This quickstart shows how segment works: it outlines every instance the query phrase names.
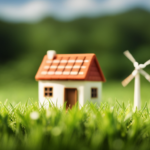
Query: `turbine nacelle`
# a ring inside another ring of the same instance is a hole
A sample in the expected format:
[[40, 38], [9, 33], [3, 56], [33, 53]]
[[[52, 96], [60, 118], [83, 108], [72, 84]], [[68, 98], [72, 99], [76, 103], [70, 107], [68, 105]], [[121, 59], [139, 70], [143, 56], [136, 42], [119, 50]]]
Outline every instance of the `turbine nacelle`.
[[139, 62], [134, 62], [133, 64], [136, 70], [138, 70], [142, 69], [146, 67], [146, 65], [142, 64], [137, 63]]
[[138, 70], [139, 69], [139, 65], [138, 62], [134, 62], [133, 64], [136, 70], [137, 69]]
[[144, 64], [139, 64], [138, 62], [134, 62], [134, 64], [133, 64], [135, 68], [135, 70], [139, 71], [140, 70], [145, 68], [147, 66]]

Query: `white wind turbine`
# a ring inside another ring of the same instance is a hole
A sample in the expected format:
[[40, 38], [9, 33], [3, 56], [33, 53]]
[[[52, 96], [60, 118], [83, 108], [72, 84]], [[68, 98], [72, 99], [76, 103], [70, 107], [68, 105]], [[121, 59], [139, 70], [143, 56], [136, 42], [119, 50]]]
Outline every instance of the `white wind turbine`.
[[141, 106], [140, 105], [140, 74], [142, 74], [150, 83], [150, 75], [142, 69], [144, 68], [148, 65], [150, 65], [150, 60], [147, 61], [143, 64], [138, 64], [138, 63], [131, 54], [128, 50], [124, 52], [124, 54], [133, 64], [135, 68], [133, 72], [124, 80], [122, 81], [122, 85], [125, 87], [135, 76], [135, 80], [134, 95], [134, 111], [136, 110], [136, 106], [138, 110], [139, 110]]

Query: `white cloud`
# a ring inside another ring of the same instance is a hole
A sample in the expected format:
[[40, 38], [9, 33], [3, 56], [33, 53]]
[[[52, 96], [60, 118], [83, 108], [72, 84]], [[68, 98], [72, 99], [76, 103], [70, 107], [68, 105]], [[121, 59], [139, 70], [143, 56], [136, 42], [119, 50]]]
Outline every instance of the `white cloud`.
[[79, 12], [78, 11], [82, 12], [87, 11], [87, 10], [93, 8], [91, 7], [95, 6], [96, 2], [89, 0], [66, 0], [64, 4], [65, 7], [73, 11]]
[[58, 12], [55, 12], [55, 17], [56, 17], [63, 20], [64, 19], [70, 19], [75, 18], [81, 16], [98, 16], [102, 15], [118, 13], [118, 12], [122, 12], [135, 7], [136, 6], [140, 6], [142, 2], [143, 6], [147, 6], [150, 10], [150, 5], [146, 5], [150, 2], [147, 0], [104, 0], [100, 1], [90, 0], [66, 0], [63, 5], [63, 7], [61, 10], [60, 8]]
[[66, 0], [59, 2], [55, 3], [57, 2], [54, 0], [49, 1], [45, 0], [33, 0], [25, 4], [19, 5], [0, 5], [0, 17], [7, 20], [16, 21], [28, 21], [33, 22], [31, 21], [36, 21], [47, 15], [63, 20], [72, 19], [81, 16], [91, 16], [100, 15], [111, 14], [121, 12], [134, 7], [139, 6], [143, 7], [149, 10], [150, 10], [150, 0], [100, 0], [102, 1], [94, 0]]
[[50, 12], [51, 8], [51, 4], [50, 6], [49, 3], [45, 1], [32, 1], [24, 5], [14, 6], [1, 5], [0, 8], [0, 13], [2, 17], [4, 17], [9, 20], [27, 21], [35, 21], [41, 18]]

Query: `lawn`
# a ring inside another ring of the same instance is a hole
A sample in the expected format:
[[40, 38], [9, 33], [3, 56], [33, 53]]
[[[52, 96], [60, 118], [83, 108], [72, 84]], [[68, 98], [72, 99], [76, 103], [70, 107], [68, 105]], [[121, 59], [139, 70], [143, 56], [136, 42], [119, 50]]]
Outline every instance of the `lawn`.
[[[126, 104], [130, 103], [133, 104], [134, 98], [134, 81], [134, 80], [130, 82], [132, 83], [130, 83], [125, 87], [122, 86], [121, 81], [120, 82], [118, 81], [114, 82], [116, 81], [111, 82], [107, 81], [107, 83], [104, 83], [103, 86], [103, 102], [109, 102], [109, 104], [113, 105], [115, 101], [116, 100], [117, 100], [121, 103], [125, 103]], [[142, 77], [141, 78], [141, 105], [143, 108], [146, 102], [150, 108], [150, 96], [149, 92], [150, 88], [150, 83]]]
[[117, 150], [126, 149], [131, 150], [135, 149], [140, 150], [149, 148], [149, 144], [150, 136], [149, 137], [150, 129], [149, 125], [150, 123], [150, 117], [149, 110], [147, 105], [140, 111], [133, 113], [131, 104], [125, 105], [115, 102], [114, 105], [111, 105], [107, 102], [102, 102], [100, 108], [90, 103], [85, 105], [80, 111], [76, 106], [71, 110], [66, 111], [66, 108], [58, 109], [52, 105], [47, 109], [39, 108], [37, 102], [34, 103], [28, 102], [24, 104], [19, 103], [14, 106], [7, 102], [3, 103], [1, 101], [0, 106], [0, 145], [1, 149], [20, 150], [30, 150], [53, 149], [58, 150], [62, 149], [66, 150], [69, 149], [78, 150], [91, 150], [104, 149]]
[[142, 80], [141, 88], [142, 108], [140, 111], [132, 112], [133, 104], [133, 93], [134, 87], [133, 80], [127, 87], [123, 88], [120, 82], [107, 82], [103, 84], [103, 98], [100, 106], [96, 106], [91, 103], [86, 104], [80, 111], [75, 107], [71, 110], [66, 111], [66, 109], [64, 108], [59, 109], [51, 104], [48, 109], [40, 108], [38, 106], [38, 99], [37, 82], [30, 82], [26, 83], [16, 82], [7, 86], [1, 87], [0, 92], [0, 149], [21, 150], [27, 150], [54, 149], [71, 149], [78, 150], [76, 149], [88, 150], [90, 149], [95, 150], [99, 149], [122, 150], [126, 149], [131, 150], [136, 149], [138, 150], [149, 149], [150, 131], [149, 123], [150, 125], [149, 100], [149, 83]]

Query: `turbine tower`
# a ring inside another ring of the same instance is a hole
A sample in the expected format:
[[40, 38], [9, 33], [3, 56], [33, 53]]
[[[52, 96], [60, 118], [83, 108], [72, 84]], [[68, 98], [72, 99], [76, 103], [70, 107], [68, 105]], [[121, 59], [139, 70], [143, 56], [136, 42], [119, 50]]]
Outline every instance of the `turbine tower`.
[[125, 79], [122, 81], [122, 85], [125, 87], [133, 78], [135, 78], [134, 91], [134, 111], [136, 110], [136, 106], [138, 110], [139, 110], [141, 106], [140, 101], [140, 74], [143, 75], [150, 83], [150, 75], [142, 69], [144, 68], [148, 65], [150, 65], [150, 60], [147, 61], [143, 64], [139, 64], [134, 58], [128, 50], [124, 52], [124, 54], [133, 64], [135, 68], [133, 72]]

